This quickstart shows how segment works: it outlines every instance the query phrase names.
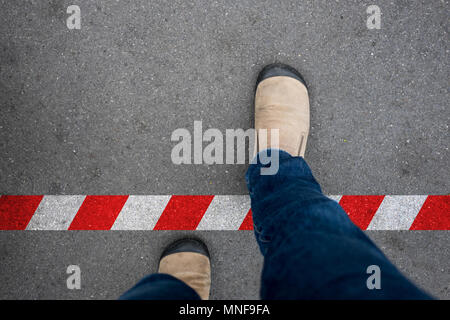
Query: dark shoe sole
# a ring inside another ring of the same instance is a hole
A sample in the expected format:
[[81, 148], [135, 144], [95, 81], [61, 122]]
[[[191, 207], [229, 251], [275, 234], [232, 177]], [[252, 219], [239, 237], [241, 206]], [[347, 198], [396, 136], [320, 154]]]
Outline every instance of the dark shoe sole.
[[166, 256], [176, 253], [185, 252], [191, 252], [198, 253], [204, 255], [210, 259], [210, 255], [207, 246], [203, 242], [198, 239], [190, 238], [184, 238], [176, 241], [172, 243], [168, 246], [166, 248], [161, 255], [160, 260]]
[[269, 65], [265, 66], [259, 74], [256, 83], [256, 88], [262, 81], [271, 77], [281, 76], [285, 76], [293, 78], [299, 81], [307, 87], [306, 83], [302, 75], [294, 68], [288, 65], [280, 63], [269, 64]]

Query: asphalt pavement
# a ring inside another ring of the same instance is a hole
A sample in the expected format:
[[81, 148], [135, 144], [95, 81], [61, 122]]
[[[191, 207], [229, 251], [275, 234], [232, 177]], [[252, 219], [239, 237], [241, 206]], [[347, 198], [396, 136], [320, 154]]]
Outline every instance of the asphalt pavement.
[[[296, 67], [307, 81], [311, 100], [311, 132], [305, 157], [326, 194], [343, 195], [449, 195], [449, 82], [448, 1], [437, 0], [407, 1], [285, 1], [242, 0], [238, 1], [85, 1], [12, 1], [0, 0], [0, 195], [43, 194], [230, 195], [247, 194], [244, 178], [247, 165], [174, 165], [171, 159], [173, 131], [181, 127], [193, 132], [194, 121], [202, 121], [203, 129], [247, 129], [253, 126], [253, 93], [257, 74], [267, 63], [284, 62]], [[42, 299], [101, 298], [114, 299], [145, 274], [155, 270], [159, 254], [168, 242], [188, 232], [173, 231], [0, 231], [0, 298]], [[369, 235], [408, 276], [438, 298], [450, 299], [450, 237], [448, 231], [367, 231]], [[213, 275], [212, 299], [257, 299], [262, 260], [251, 231], [193, 231], [211, 247]], [[66, 267], [73, 264], [79, 265], [82, 273], [82, 290], [68, 290], [66, 286]], [[66, 8], [75, 3], [81, 8], [81, 30], [68, 30]], [[377, 4], [381, 10], [381, 29], [367, 29], [367, 6]]]

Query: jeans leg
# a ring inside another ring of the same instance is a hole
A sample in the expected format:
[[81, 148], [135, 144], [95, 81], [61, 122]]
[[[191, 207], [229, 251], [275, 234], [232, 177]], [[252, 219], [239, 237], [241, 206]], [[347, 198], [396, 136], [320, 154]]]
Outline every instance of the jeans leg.
[[[303, 158], [291, 156], [283, 151], [279, 152], [279, 171], [274, 175], [260, 175], [260, 169], [265, 166], [259, 162], [250, 165], [246, 175], [247, 185], [250, 193], [256, 239], [264, 258], [264, 265], [262, 274], [261, 295], [262, 299], [429, 299], [430, 297], [407, 280], [366, 235], [356, 226], [351, 221], [339, 204], [323, 195], [320, 187]], [[379, 266], [381, 273], [381, 289], [369, 290], [366, 283], [371, 274], [367, 274], [367, 268], [372, 265]]]
[[193, 289], [179, 279], [167, 274], [152, 274], [145, 277], [134, 286], [122, 295], [119, 299], [122, 300], [200, 300], [200, 298], [194, 289]]

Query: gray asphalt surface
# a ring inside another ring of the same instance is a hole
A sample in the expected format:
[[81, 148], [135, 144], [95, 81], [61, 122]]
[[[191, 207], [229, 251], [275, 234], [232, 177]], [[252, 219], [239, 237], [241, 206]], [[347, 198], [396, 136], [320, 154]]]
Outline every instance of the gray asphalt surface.
[[[171, 133], [178, 128], [193, 130], [193, 120], [202, 120], [204, 129], [251, 128], [253, 123], [252, 106], [254, 84], [257, 74], [264, 65], [277, 61], [291, 64], [301, 71], [310, 87], [312, 123], [306, 158], [326, 194], [448, 194], [450, 177], [448, 167], [449, 82], [448, 1], [286, 1], [77, 1], [82, 15], [81, 30], [67, 30], [66, 9], [73, 1], [0, 1], [0, 153], [0, 194], [245, 194], [245, 165], [174, 165], [171, 161]], [[156, 255], [169, 240], [181, 234], [176, 232], [4, 232], [0, 233], [0, 298], [114, 298], [156, 265]], [[408, 275], [437, 297], [450, 299], [449, 232], [376, 232], [368, 233]], [[251, 232], [198, 232], [217, 254], [213, 259], [214, 280], [212, 298], [257, 298], [261, 259]], [[79, 263], [84, 278], [81, 291], [68, 291], [65, 286], [65, 266]], [[366, 7], [376, 3], [382, 10], [382, 30], [368, 30], [366, 26]]]
[[[258, 299], [262, 261], [252, 231], [200, 231], [182, 232], [160, 231], [147, 232], [135, 231], [98, 231], [10, 232], [0, 232], [0, 260], [1, 282], [0, 299], [116, 299], [144, 276], [157, 270], [159, 257], [164, 247], [180, 237], [193, 234], [203, 239], [208, 245], [211, 252], [212, 272], [212, 284], [211, 299]], [[448, 244], [448, 232], [444, 231], [393, 232], [385, 231], [372, 231], [367, 233], [383, 250], [388, 257], [413, 281], [436, 297], [449, 299], [450, 271], [448, 261], [450, 254]], [[66, 286], [66, 268], [73, 263], [81, 268], [81, 290], [68, 290]]]

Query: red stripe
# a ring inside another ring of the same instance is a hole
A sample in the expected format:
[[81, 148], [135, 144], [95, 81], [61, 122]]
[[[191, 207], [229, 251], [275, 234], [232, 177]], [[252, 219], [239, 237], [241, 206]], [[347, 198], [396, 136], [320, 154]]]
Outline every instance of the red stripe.
[[362, 230], [366, 230], [372, 219], [378, 209], [384, 198], [384, 195], [352, 195], [346, 196], [344, 195], [339, 202], [341, 206], [347, 213], [352, 221]]
[[173, 195], [171, 198], [154, 228], [154, 230], [195, 230], [214, 197], [215, 196], [189, 196]]
[[417, 216], [410, 228], [410, 230], [450, 230], [450, 196], [445, 195], [443, 196], [428, 196]]
[[38, 196], [0, 196], [0, 230], [24, 230], [28, 224], [37, 208], [43, 197], [42, 195]]
[[252, 213], [251, 209], [250, 209], [243, 221], [240, 227], [239, 226], [239, 230], [253, 230], [253, 224]]
[[123, 206], [128, 198], [127, 194], [124, 196], [87, 196], [78, 211], [69, 228], [69, 230], [109, 230], [114, 223]]

